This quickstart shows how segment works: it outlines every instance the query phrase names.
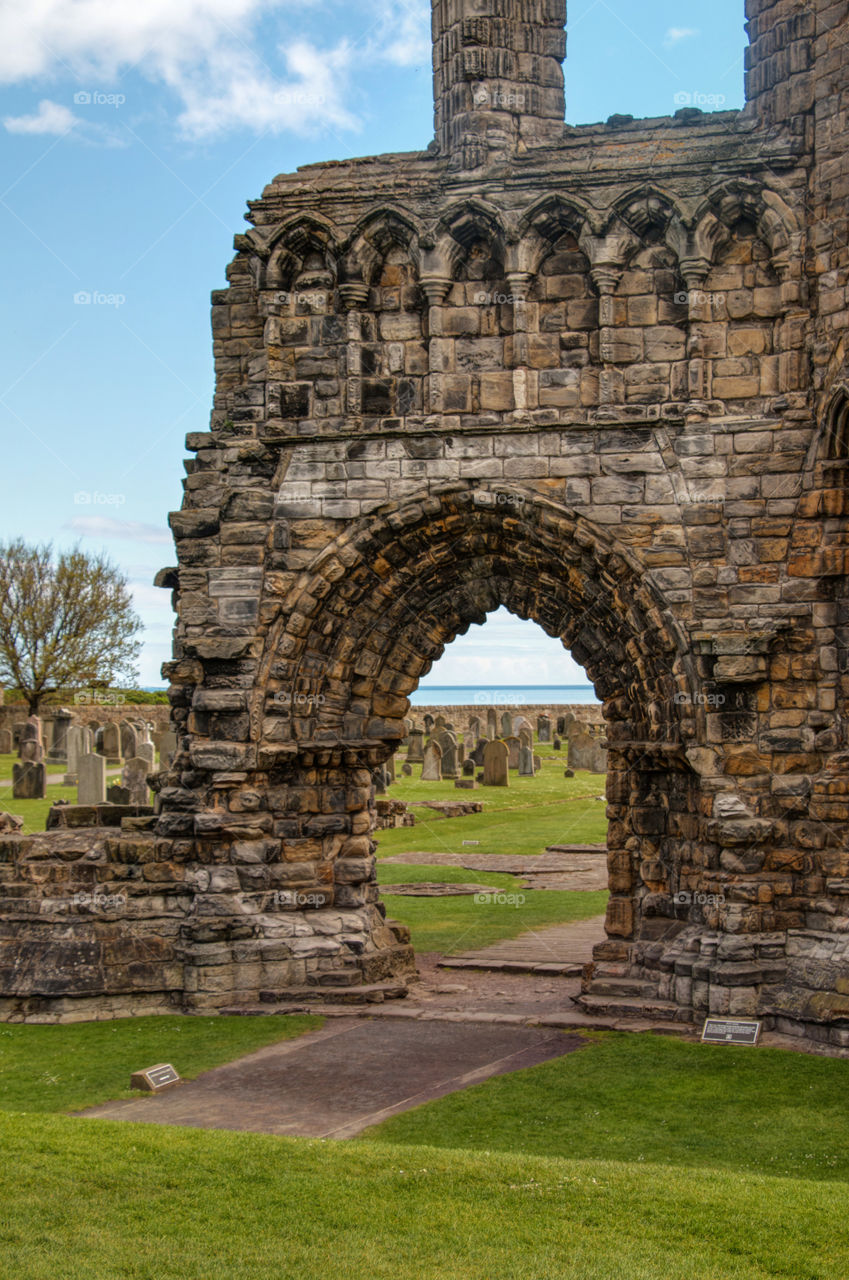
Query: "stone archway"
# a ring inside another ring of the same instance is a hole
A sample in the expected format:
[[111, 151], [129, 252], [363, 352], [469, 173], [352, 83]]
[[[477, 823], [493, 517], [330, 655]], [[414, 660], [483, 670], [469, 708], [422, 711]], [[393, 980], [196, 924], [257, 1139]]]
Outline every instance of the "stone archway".
[[[193, 836], [192, 860], [229, 865], [217, 899], [217, 915], [189, 962], [202, 968], [205, 948], [226, 946], [235, 920], [250, 909], [254, 939], [241, 937], [230, 966], [237, 989], [280, 930], [301, 933], [293, 954], [274, 965], [277, 987], [377, 979], [409, 968], [410, 953], [386, 928], [378, 895], [371, 837], [373, 806], [370, 770], [390, 756], [403, 736], [408, 695], [454, 637], [501, 604], [560, 639], [585, 666], [602, 701], [608, 726], [609, 867], [611, 895], [600, 959], [627, 960], [631, 947], [673, 938], [689, 924], [717, 924], [712, 866], [696, 855], [704, 808], [698, 773], [690, 761], [705, 701], [697, 695], [700, 665], [641, 559], [603, 529], [529, 487], [464, 483], [425, 489], [403, 503], [385, 503], [326, 541], [285, 588], [269, 563], [257, 587], [256, 629], [249, 644], [212, 649], [209, 637], [184, 642], [185, 657], [171, 673], [184, 680], [177, 703], [189, 705], [182, 755], [161, 783], [160, 836]], [[698, 890], [689, 909], [675, 899], [682, 887]], [[247, 688], [242, 657], [250, 647], [252, 679]]]

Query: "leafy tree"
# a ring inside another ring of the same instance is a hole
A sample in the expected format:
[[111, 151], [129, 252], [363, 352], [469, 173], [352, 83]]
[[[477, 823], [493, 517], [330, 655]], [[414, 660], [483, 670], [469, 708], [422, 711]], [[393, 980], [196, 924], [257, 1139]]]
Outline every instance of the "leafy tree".
[[136, 679], [135, 663], [142, 645], [136, 637], [143, 625], [133, 610], [125, 575], [103, 555], [88, 556], [77, 547], [54, 558], [52, 545], [30, 546], [20, 539], [0, 545], [0, 680], [21, 690], [31, 714], [37, 714], [42, 698], [62, 688], [108, 685], [120, 679]]

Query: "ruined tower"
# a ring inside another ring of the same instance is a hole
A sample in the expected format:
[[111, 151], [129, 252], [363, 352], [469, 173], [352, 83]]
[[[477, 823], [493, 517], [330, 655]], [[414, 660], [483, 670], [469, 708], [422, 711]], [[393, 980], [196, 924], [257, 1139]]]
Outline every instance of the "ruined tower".
[[[374, 871], [372, 774], [400, 743], [410, 694], [449, 641], [500, 604], [536, 621], [584, 663], [603, 705], [608, 741], [609, 933], [582, 998], [586, 1007], [691, 1019], [710, 1013], [757, 1014], [774, 1027], [840, 1048], [849, 1044], [849, 917], [846, 526], [849, 389], [847, 365], [847, 3], [750, 0], [746, 109], [571, 127], [563, 123], [563, 5], [552, 0], [438, 0], [433, 7], [436, 139], [425, 151], [319, 165], [274, 179], [251, 208], [223, 289], [212, 295], [217, 388], [209, 432], [190, 433], [184, 506], [170, 518], [179, 562], [158, 579], [173, 590], [178, 622], [168, 677], [179, 753], [159, 779], [159, 810], [149, 829], [125, 830], [99, 846], [101, 881], [134, 884], [133, 911], [104, 928], [81, 912], [51, 915], [49, 859], [39, 845], [39, 881], [27, 875], [28, 840], [6, 839], [20, 903], [42, 894], [40, 909], [5, 913], [0, 988], [8, 1011], [141, 1001], [203, 1010], [320, 987], [402, 980], [412, 961], [404, 932], [385, 923]], [[91, 871], [89, 836], [76, 862], [66, 846], [54, 862], [63, 882]], [[71, 946], [87, 957], [71, 991], [52, 980]], [[24, 970], [13, 962], [24, 944], [35, 959]]]

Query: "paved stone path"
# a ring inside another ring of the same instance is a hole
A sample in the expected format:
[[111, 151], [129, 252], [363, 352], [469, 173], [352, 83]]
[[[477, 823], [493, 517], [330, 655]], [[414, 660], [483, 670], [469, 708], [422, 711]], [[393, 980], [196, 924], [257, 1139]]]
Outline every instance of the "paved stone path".
[[[458, 854], [414, 851], [396, 855], [380, 860], [388, 864], [427, 865], [452, 865], [475, 871], [494, 872], [519, 876], [527, 888], [576, 891], [608, 888], [607, 850], [604, 846], [574, 845], [537, 855], [477, 854], [471, 851]], [[383, 888], [383, 893], [392, 893], [392, 885]]]
[[439, 961], [439, 968], [456, 969], [486, 969], [507, 973], [525, 972], [545, 976], [580, 977], [585, 964], [591, 960], [593, 945], [605, 940], [604, 915], [599, 915], [588, 920], [531, 931], [477, 950], [444, 957]]
[[[320, 1031], [264, 1049], [155, 1096], [104, 1104], [80, 1114], [90, 1117], [327, 1138], [349, 1138], [385, 1118], [497, 1075], [531, 1066], [581, 1048], [582, 1038], [552, 1029], [488, 1023], [464, 1023], [441, 1021], [362, 1020], [351, 1017], [336, 1019]], [[174, 1064], [179, 1071], [179, 1045], [174, 1046]]]

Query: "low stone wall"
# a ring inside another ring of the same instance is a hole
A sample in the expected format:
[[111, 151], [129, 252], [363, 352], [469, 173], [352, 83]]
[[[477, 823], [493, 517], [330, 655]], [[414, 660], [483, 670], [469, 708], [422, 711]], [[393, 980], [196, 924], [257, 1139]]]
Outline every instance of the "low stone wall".
[[[169, 704], [139, 704], [126, 702], [122, 704], [78, 703], [71, 702], [66, 708], [72, 713], [73, 719], [71, 723], [84, 726], [92, 724], [118, 723], [124, 720], [140, 720], [153, 724], [159, 733], [169, 728], [170, 708]], [[14, 731], [14, 725], [25, 722], [29, 716], [26, 703], [0, 704], [0, 729]], [[46, 733], [50, 734], [50, 726], [54, 713], [59, 710], [59, 706], [50, 705], [42, 707], [40, 714]]]

